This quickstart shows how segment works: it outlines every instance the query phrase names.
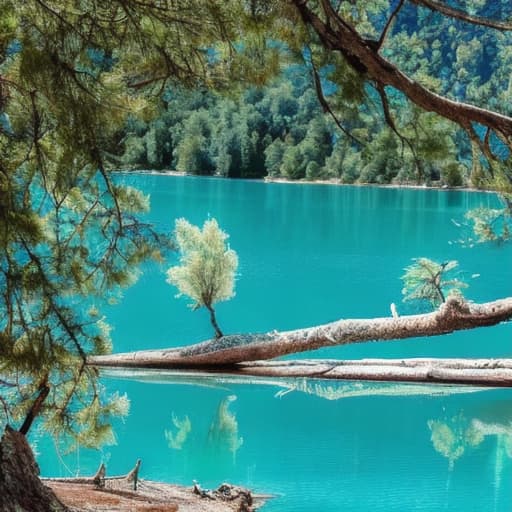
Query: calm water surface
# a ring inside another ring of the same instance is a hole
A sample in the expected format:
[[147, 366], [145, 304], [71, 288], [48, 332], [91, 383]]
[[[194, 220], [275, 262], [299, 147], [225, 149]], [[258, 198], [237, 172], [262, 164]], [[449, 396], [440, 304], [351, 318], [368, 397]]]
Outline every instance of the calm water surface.
[[[106, 388], [128, 393], [131, 400], [130, 417], [116, 426], [117, 444], [96, 452], [83, 451], [60, 460], [43, 439], [38, 441], [43, 475], [68, 475], [68, 468], [92, 474], [102, 459], [107, 462], [109, 474], [124, 473], [141, 457], [143, 477], [188, 484], [195, 478], [206, 488], [227, 480], [277, 496], [262, 509], [266, 511], [512, 511], [512, 389], [460, 393], [461, 389], [322, 383], [312, 388], [304, 381], [251, 385], [206, 380], [199, 385], [170, 382], [164, 375], [149, 373], [134, 378], [104, 377]], [[467, 208], [498, 205], [493, 195], [464, 192], [290, 185], [144, 175], [120, 177], [151, 195], [150, 220], [171, 231], [178, 216], [200, 225], [210, 215], [230, 234], [230, 243], [241, 259], [235, 299], [218, 306], [218, 318], [225, 332], [249, 332], [286, 329], [328, 322], [338, 318], [388, 316], [391, 301], [404, 313], [413, 311], [401, 303], [401, 274], [413, 257], [425, 256], [437, 260], [457, 259], [470, 285], [465, 295], [478, 302], [512, 294], [512, 246], [479, 246], [469, 249], [454, 242], [469, 233], [460, 227]], [[116, 351], [177, 346], [210, 337], [207, 312], [187, 309], [187, 300], [174, 298], [176, 291], [165, 283], [165, 273], [166, 266], [148, 266], [138, 283], [126, 292], [121, 304], [107, 310]], [[512, 357], [512, 325], [507, 325], [441, 337], [379, 343], [368, 343], [318, 351], [313, 356], [348, 358], [371, 357], [419, 357], [423, 356]]]

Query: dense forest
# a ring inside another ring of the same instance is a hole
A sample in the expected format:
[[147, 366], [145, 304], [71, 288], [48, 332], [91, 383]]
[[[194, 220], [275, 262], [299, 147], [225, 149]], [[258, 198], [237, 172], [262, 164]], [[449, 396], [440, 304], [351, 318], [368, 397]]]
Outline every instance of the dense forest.
[[[283, 44], [274, 43], [281, 55], [281, 70], [277, 76], [268, 78], [261, 86], [240, 84], [228, 93], [214, 92], [203, 87], [170, 86], [161, 95], [153, 117], [147, 120], [132, 117], [118, 136], [112, 160], [114, 167], [126, 169], [170, 169], [192, 174], [242, 178], [328, 179], [348, 183], [422, 183], [452, 186], [485, 186], [476, 144], [468, 139], [460, 128], [432, 113], [425, 113], [397, 93], [387, 97], [389, 113], [383, 116], [383, 105], [377, 91], [367, 85], [361, 90], [359, 80], [348, 68], [343, 74], [328, 63], [317, 71], [314, 48], [303, 48], [298, 51]], [[466, 99], [492, 109], [499, 108], [509, 114], [512, 108], [507, 99], [512, 86], [508, 69], [512, 58], [510, 33], [487, 30], [435, 12], [404, 5], [392, 29], [393, 35], [383, 53], [418, 81], [438, 93], [457, 100]], [[482, 2], [473, 8], [497, 19], [505, 17], [510, 9], [507, 2]], [[384, 25], [386, 12], [375, 6], [366, 13], [365, 30], [371, 35]], [[494, 136], [491, 141], [495, 152], [504, 154], [505, 150]], [[391, 124], [387, 115], [395, 117]]]

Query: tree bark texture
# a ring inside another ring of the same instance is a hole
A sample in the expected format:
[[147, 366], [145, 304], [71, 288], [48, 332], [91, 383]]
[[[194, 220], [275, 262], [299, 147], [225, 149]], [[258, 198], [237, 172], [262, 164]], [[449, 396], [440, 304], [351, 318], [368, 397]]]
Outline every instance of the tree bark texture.
[[264, 361], [240, 364], [237, 368], [236, 374], [263, 377], [277, 377], [286, 378], [301, 377], [328, 380], [358, 380], [404, 382], [443, 383], [482, 386], [505, 387], [512, 386], [512, 359], [436, 359], [373, 360], [349, 361], [324, 360]]
[[284, 332], [272, 332], [264, 334], [231, 335], [188, 346], [168, 349], [141, 351], [92, 357], [88, 359], [88, 364], [103, 367], [175, 368], [186, 368], [221, 369], [253, 361], [266, 360], [290, 354], [313, 350], [325, 347], [361, 342], [400, 339], [448, 334], [455, 331], [494, 325], [512, 318], [512, 297], [481, 304], [469, 303], [451, 296], [439, 309], [431, 313], [416, 315], [367, 319], [352, 319], [340, 320], [324, 325]]
[[39, 468], [35, 460], [31, 449], [24, 435], [7, 426], [0, 442], [0, 512], [66, 512], [70, 510], [60, 502], [51, 489], [45, 486], [39, 479]]

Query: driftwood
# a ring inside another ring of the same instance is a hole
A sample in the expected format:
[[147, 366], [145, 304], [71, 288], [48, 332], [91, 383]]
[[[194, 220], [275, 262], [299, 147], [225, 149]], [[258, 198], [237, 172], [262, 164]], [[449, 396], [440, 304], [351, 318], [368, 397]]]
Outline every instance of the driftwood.
[[202, 489], [196, 481], [192, 488], [187, 488], [163, 483], [140, 480], [140, 489], [137, 488], [139, 471], [141, 463], [138, 459], [133, 469], [124, 476], [105, 477], [106, 470], [105, 465], [101, 464], [96, 474], [90, 477], [48, 478], [40, 479], [47, 485], [65, 502], [78, 505], [78, 510], [89, 511], [108, 504], [111, 511], [132, 510], [156, 510], [164, 512], [175, 512], [179, 510], [198, 512], [253, 512], [265, 502], [273, 497], [269, 495], [254, 495], [247, 489], [225, 483], [221, 484], [217, 489], [211, 490]]
[[105, 464], [101, 463], [95, 475], [88, 477], [75, 477], [53, 478], [42, 478], [43, 481], [56, 482], [61, 482], [79, 485], [92, 485], [98, 488], [131, 488], [136, 491], [139, 475], [141, 460], [138, 459], [133, 469], [124, 475], [107, 477]]
[[426, 382], [447, 382], [503, 386], [512, 385], [512, 360], [431, 360], [367, 361], [288, 361], [270, 362], [266, 360], [286, 355], [331, 346], [370, 341], [380, 341], [447, 334], [459, 330], [495, 325], [512, 317], [512, 297], [482, 304], [469, 303], [460, 298], [451, 297], [437, 311], [427, 314], [368, 319], [341, 320], [324, 325], [284, 332], [273, 332], [264, 334], [232, 335], [184, 347], [158, 350], [149, 350], [92, 357], [88, 359], [89, 364], [99, 367], [152, 368], [224, 373], [232, 375], [342, 379], [383, 380]]
[[[278, 395], [285, 394], [290, 390], [297, 390], [312, 394], [319, 394], [314, 390], [326, 385], [321, 381], [367, 381], [371, 387], [371, 382], [447, 384], [481, 387], [512, 387], [512, 359], [457, 359], [420, 358], [416, 359], [378, 359], [344, 360], [309, 359], [273, 361], [257, 361], [228, 366], [166, 369], [112, 367], [105, 375], [117, 378], [128, 378], [138, 380], [209, 386], [219, 386], [242, 383], [275, 386], [285, 388]], [[331, 399], [372, 394], [394, 394], [393, 390], [387, 391], [380, 386], [360, 389], [333, 388]], [[409, 387], [403, 390], [410, 394]], [[313, 384], [316, 380], [319, 384]], [[421, 391], [415, 388], [417, 393]]]
[[241, 512], [249, 512], [253, 510], [254, 501], [251, 492], [246, 489], [226, 483], [221, 484], [216, 490], [204, 490], [198, 483], [194, 481], [193, 493], [204, 499], [214, 500], [218, 500], [226, 502], [230, 502], [239, 501], [239, 508]]

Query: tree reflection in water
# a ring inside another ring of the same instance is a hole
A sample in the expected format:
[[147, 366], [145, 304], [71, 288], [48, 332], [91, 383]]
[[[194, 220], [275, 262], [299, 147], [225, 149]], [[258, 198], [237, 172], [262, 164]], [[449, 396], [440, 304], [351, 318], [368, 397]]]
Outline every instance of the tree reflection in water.
[[208, 442], [214, 449], [222, 452], [226, 450], [232, 454], [235, 459], [236, 453], [243, 443], [243, 438], [239, 436], [239, 429], [237, 419], [235, 415], [229, 408], [231, 403], [237, 399], [236, 395], [230, 395], [221, 401], [218, 407], [214, 418], [211, 424], [208, 435]]
[[494, 499], [496, 504], [501, 488], [503, 471], [508, 460], [512, 459], [512, 421], [496, 422], [487, 422], [477, 418], [469, 419], [461, 412], [447, 420], [429, 420], [428, 425], [431, 432], [431, 440], [435, 450], [448, 459], [449, 475], [447, 483], [447, 490], [450, 486], [451, 477], [455, 463], [469, 449], [478, 447], [487, 437], [496, 436], [496, 441], [494, 464], [494, 484], [495, 492]]

